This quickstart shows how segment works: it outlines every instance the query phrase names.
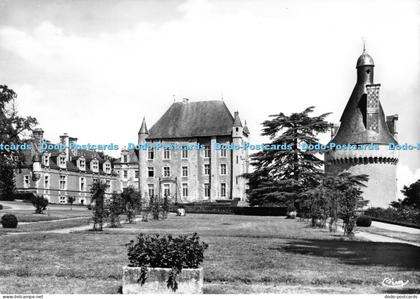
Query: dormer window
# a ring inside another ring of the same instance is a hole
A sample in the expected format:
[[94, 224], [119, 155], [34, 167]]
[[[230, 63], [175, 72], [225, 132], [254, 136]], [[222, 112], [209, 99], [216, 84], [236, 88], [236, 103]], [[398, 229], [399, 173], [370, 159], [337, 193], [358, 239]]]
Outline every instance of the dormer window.
[[123, 163], [128, 163], [128, 155], [126, 154], [124, 155], [123, 156]]
[[99, 168], [99, 162], [97, 160], [93, 160], [91, 163], [91, 170], [95, 172], [98, 172]]
[[84, 158], [79, 158], [78, 163], [79, 161], [79, 169], [84, 171], [86, 168], [86, 162]]
[[103, 168], [104, 172], [108, 174], [112, 173], [111, 172], [111, 163], [108, 161], [104, 163]]
[[43, 159], [42, 161], [43, 165], [48, 167], [49, 165], [49, 154], [45, 154], [43, 155]]
[[66, 157], [64, 155], [60, 155], [58, 158], [58, 164], [60, 168], [65, 168], [66, 166]]

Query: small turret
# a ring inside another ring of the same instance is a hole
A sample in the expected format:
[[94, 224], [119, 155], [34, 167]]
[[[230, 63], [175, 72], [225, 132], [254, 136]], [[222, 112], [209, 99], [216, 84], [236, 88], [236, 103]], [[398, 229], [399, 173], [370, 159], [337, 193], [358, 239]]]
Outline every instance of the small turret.
[[139, 132], [138, 133], [139, 135], [143, 134], [142, 135], [146, 134], [147, 135], [149, 134], [146, 123], [145, 118], [144, 116]]
[[237, 137], [241, 138], [243, 135], [243, 127], [239, 116], [239, 112], [237, 111], [235, 111], [234, 116], [234, 121], [232, 131], [232, 137]]
[[[147, 185], [147, 152], [144, 150], [140, 149], [138, 154], [139, 160], [139, 191], [142, 198], [146, 198], [147, 194], [146, 195]], [[138, 144], [142, 144], [146, 143], [146, 140], [149, 134], [146, 123], [145, 117], [144, 117], [139, 131], [138, 134]]]

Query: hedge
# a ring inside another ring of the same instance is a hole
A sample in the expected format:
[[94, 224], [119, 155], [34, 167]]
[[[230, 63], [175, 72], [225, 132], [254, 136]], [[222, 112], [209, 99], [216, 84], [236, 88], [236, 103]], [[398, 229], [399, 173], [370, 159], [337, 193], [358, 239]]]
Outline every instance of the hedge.
[[230, 214], [243, 215], [266, 216], [287, 216], [287, 207], [234, 207], [226, 204], [204, 203], [200, 204], [196, 203], [191, 204], [181, 204], [177, 206], [173, 205], [170, 209], [171, 212], [175, 212], [178, 207], [181, 206], [185, 209], [186, 213], [216, 214]]

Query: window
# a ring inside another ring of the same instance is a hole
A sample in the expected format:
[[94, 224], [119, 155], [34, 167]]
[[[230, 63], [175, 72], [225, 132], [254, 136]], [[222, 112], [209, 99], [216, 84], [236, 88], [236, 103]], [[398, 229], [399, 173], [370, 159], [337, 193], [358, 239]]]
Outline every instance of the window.
[[204, 175], [210, 175], [210, 164], [204, 164]]
[[121, 157], [123, 158], [123, 163], [128, 163], [128, 156], [129, 155], [125, 154]]
[[210, 196], [210, 185], [209, 183], [205, 183], [204, 186], [204, 196], [205, 198], [209, 198]]
[[170, 158], [170, 150], [168, 149], [164, 149], [164, 155], [163, 159], [169, 160]]
[[66, 165], [66, 157], [64, 156], [59, 156], [59, 166], [61, 167], [65, 167]]
[[152, 184], [148, 184], [148, 193], [150, 197], [154, 196], [154, 185]]
[[61, 190], [65, 190], [67, 187], [67, 177], [64, 175], [60, 175], [59, 185]]
[[111, 188], [111, 181], [110, 180], [106, 180], [106, 186], [107, 186], [106, 190], [107, 192], [111, 192], [112, 191]]
[[184, 197], [188, 197], [188, 185], [187, 183], [183, 183], [182, 186], [182, 196]]
[[184, 177], [188, 177], [188, 166], [182, 166], [182, 176]]
[[67, 199], [66, 196], [60, 196], [59, 201], [60, 204], [66, 204], [67, 203]]
[[24, 188], [29, 188], [30, 184], [30, 182], [29, 175], [25, 175], [24, 178]]
[[164, 190], [164, 194], [162, 195], [166, 196], [170, 196], [170, 184], [164, 184], [163, 188]]
[[45, 166], [49, 166], [49, 155], [47, 154], [43, 156], [43, 163]]
[[78, 180], [80, 180], [80, 191], [86, 191], [86, 179], [83, 177], [82, 177]]
[[49, 175], [44, 175], [44, 187], [45, 189], [49, 189], [50, 187], [50, 179]]
[[205, 145], [204, 153], [204, 157], [206, 158], [210, 158], [211, 154], [211, 149], [210, 145]]
[[85, 159], [79, 159], [79, 167], [81, 170], [85, 170]]
[[227, 155], [227, 150], [225, 149], [221, 149], [220, 152], [220, 156], [222, 157], [226, 157]]
[[226, 175], [227, 173], [227, 169], [226, 164], [221, 164], [220, 167], [220, 174], [222, 175]]
[[148, 167], [148, 177], [154, 177], [154, 168], [152, 167]]
[[95, 183], [93, 184], [98, 183], [98, 179], [97, 178], [93, 178], [93, 183]]
[[94, 160], [93, 162], [92, 160], [92, 171], [93, 171], [97, 172], [99, 168], [99, 164], [98, 161]]
[[107, 161], [104, 165], [104, 171], [109, 174], [110, 172], [111, 174], [111, 164], [108, 162]]
[[154, 158], [154, 153], [155, 155], [154, 150], [155, 149], [148, 149], [148, 158], [149, 160], [153, 160]]
[[236, 156], [236, 164], [240, 163], [239, 162], [239, 156]]
[[183, 149], [182, 152], [182, 157], [183, 159], [187, 159], [188, 157], [188, 150], [187, 149]]
[[126, 179], [128, 178], [128, 171], [127, 170], [123, 170], [123, 178]]
[[163, 169], [163, 176], [165, 177], [169, 177], [170, 175], [170, 168], [169, 166], [165, 166]]
[[139, 177], [139, 172], [137, 169], [135, 172], [135, 179], [138, 179]]
[[220, 190], [221, 197], [226, 197], [226, 183], [221, 183], [221, 192]]

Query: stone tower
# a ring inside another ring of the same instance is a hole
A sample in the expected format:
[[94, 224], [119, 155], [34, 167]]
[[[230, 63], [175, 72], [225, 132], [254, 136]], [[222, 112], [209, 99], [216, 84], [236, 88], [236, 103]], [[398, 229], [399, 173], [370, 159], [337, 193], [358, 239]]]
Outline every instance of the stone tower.
[[345, 144], [360, 145], [371, 145], [369, 149], [333, 150], [326, 153], [325, 158], [325, 169], [327, 173], [336, 174], [346, 171], [355, 174], [364, 174], [369, 175], [369, 180], [363, 194], [364, 199], [369, 200], [367, 207], [388, 207], [389, 203], [397, 199], [396, 174], [396, 165], [398, 161], [397, 151], [389, 150], [389, 144], [397, 144], [395, 122], [399, 117], [396, 115], [385, 117], [379, 96], [380, 84], [374, 84], [374, 62], [371, 56], [364, 51], [357, 61], [357, 82], [341, 117], [338, 130], [329, 143], [339, 145]]
[[[147, 151], [145, 150], [140, 149], [139, 152], [139, 181], [139, 191], [142, 198], [146, 198], [147, 196], [146, 191], [147, 193]], [[142, 145], [146, 143], [146, 138], [148, 137], [149, 133], [146, 124], [145, 118], [144, 117], [140, 129], [138, 133], [138, 144]]]
[[244, 173], [242, 160], [245, 159], [243, 147], [245, 141], [243, 137], [244, 128], [242, 124], [239, 116], [239, 112], [235, 111], [234, 114], [234, 122], [232, 128], [232, 144], [240, 149], [232, 151], [232, 163], [231, 161], [232, 169], [232, 199], [237, 198], [241, 198], [245, 195], [243, 194], [244, 187], [244, 180], [241, 176], [242, 173]]

